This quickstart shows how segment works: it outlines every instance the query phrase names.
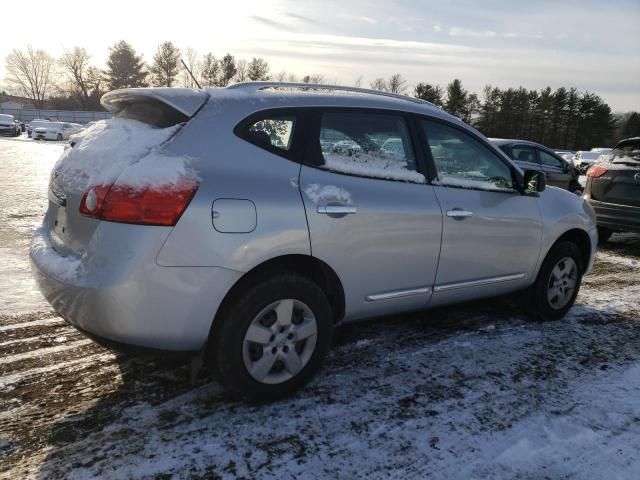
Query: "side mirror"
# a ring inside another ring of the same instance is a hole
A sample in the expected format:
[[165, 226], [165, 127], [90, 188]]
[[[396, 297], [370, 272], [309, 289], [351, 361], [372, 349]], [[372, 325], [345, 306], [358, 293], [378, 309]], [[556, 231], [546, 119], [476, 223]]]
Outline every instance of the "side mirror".
[[524, 175], [524, 189], [526, 193], [532, 193], [541, 192], [545, 190], [546, 186], [546, 179], [544, 173], [536, 170], [525, 170]]

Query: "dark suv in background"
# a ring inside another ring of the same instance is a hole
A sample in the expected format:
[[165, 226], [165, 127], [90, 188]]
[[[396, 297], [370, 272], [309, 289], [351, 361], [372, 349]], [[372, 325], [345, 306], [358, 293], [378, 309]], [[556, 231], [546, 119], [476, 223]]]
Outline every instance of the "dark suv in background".
[[553, 151], [542, 145], [531, 141], [510, 139], [492, 139], [489, 140], [515, 161], [518, 166], [524, 170], [535, 170], [543, 172], [546, 177], [546, 181], [548, 185], [559, 187], [578, 194], [582, 194], [582, 187], [578, 181], [579, 173], [573, 166]]
[[590, 167], [587, 173], [587, 180], [583, 197], [588, 200], [596, 212], [599, 237], [600, 241], [606, 241], [613, 232], [635, 232], [640, 233], [640, 136], [620, 141], [606, 159]]

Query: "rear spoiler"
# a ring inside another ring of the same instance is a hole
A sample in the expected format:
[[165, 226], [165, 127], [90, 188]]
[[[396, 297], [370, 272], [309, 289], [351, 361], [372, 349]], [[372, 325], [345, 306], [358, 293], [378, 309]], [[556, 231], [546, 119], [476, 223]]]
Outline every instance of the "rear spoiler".
[[110, 112], [116, 115], [129, 104], [137, 102], [156, 101], [166, 104], [189, 118], [195, 114], [209, 98], [209, 94], [202, 90], [183, 88], [130, 88], [111, 91], [102, 96], [101, 101], [102, 106]]

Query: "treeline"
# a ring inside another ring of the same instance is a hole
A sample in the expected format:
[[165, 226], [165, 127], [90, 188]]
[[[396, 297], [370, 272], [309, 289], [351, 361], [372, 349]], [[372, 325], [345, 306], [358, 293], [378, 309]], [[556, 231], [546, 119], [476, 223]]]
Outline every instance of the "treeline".
[[414, 93], [416, 97], [430, 101], [471, 124], [490, 137], [514, 138], [532, 140], [555, 148], [570, 149], [589, 149], [595, 146], [609, 146], [621, 138], [640, 134], [639, 116], [636, 111], [618, 117], [614, 116], [609, 106], [596, 94], [589, 92], [581, 92], [574, 88], [559, 88], [554, 91], [549, 87], [541, 90], [529, 90], [522, 87], [503, 89], [489, 85], [485, 86], [480, 97], [476, 94], [467, 91], [460, 80], [456, 79], [443, 90], [440, 86], [420, 83], [415, 87]]
[[[249, 60], [237, 58], [228, 53], [218, 58], [212, 53], [200, 54], [192, 48], [181, 50], [169, 41], [160, 45], [148, 64], [127, 41], [120, 41], [110, 47], [105, 68], [101, 70], [92, 64], [90, 54], [80, 46], [67, 51], [58, 59], [52, 58], [47, 52], [29, 47], [25, 50], [14, 49], [6, 58], [6, 82], [12, 90], [30, 99], [38, 109], [46, 105], [52, 108], [90, 110], [101, 109], [99, 99], [106, 91], [122, 88], [155, 86], [196, 88], [196, 82], [204, 87], [223, 87], [235, 82], [265, 80], [313, 83], [326, 83], [326, 77], [321, 74], [310, 74], [299, 77], [287, 71], [271, 72], [267, 60], [256, 56]], [[485, 86], [480, 95], [468, 91], [457, 78], [444, 87], [421, 82], [415, 85], [412, 92], [403, 75], [396, 73], [387, 78], [379, 77], [369, 83], [369, 88], [413, 96], [429, 101], [471, 124], [490, 137], [518, 138], [536, 141], [554, 148], [573, 149], [589, 149], [595, 146], [610, 146], [619, 139], [640, 134], [640, 115], [636, 112], [615, 116], [608, 105], [597, 94], [561, 87], [554, 91], [550, 87], [540, 90], [529, 90], [522, 87], [503, 89], [489, 85]], [[361, 87], [363, 80], [360, 76], [353, 85]], [[188, 70], [183, 67], [181, 60], [186, 64]]]

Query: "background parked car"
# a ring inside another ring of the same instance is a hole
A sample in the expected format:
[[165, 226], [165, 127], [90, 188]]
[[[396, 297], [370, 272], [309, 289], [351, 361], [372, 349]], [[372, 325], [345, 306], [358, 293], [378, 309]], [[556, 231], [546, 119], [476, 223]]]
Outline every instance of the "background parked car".
[[640, 136], [620, 141], [612, 152], [608, 156], [607, 161], [597, 163], [588, 170], [584, 198], [588, 200], [596, 212], [598, 229], [600, 241], [606, 241], [613, 232], [640, 232]]
[[51, 121], [44, 119], [35, 119], [33, 120], [27, 124], [26, 128], [28, 137], [32, 138], [33, 131], [35, 128], [45, 126]]
[[578, 181], [579, 173], [570, 162], [567, 161], [550, 149], [538, 143], [523, 140], [507, 139], [489, 139], [499, 148], [511, 158], [523, 169], [536, 170], [544, 172], [546, 177], [547, 184], [565, 189], [573, 192], [582, 193], [582, 188]]
[[585, 151], [577, 151], [574, 157], [573, 164], [579, 171], [582, 174], [586, 173], [586, 172], [599, 158], [602, 154], [601, 152]]
[[20, 129], [13, 116], [5, 114], [0, 114], [0, 135], [10, 136], [15, 137], [20, 135]]
[[68, 140], [70, 136], [78, 132], [82, 129], [82, 125], [63, 122], [48, 122], [46, 126], [36, 127], [32, 135], [35, 140], [45, 139], [46, 140], [58, 140], [56, 141]]

